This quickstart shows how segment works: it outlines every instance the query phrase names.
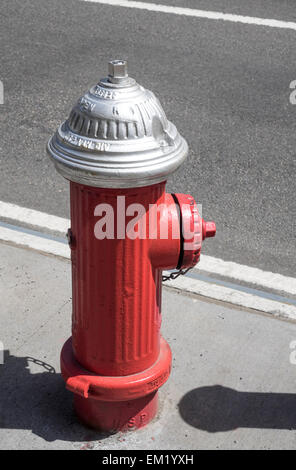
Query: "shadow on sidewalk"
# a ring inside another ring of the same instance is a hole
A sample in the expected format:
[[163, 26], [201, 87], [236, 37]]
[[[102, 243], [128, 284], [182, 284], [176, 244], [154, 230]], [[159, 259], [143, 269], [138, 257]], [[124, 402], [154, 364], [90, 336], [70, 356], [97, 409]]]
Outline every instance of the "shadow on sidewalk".
[[181, 417], [190, 425], [199, 429], [213, 433], [233, 430], [241, 427], [246, 428], [279, 429], [296, 430], [296, 394], [276, 393], [265, 393], [243, 392], [238, 391], [218, 385], [195, 388], [182, 397], [178, 405]]
[[[110, 436], [110, 434], [97, 432], [80, 424], [73, 410], [72, 404], [73, 394], [67, 391], [60, 373], [56, 373], [54, 368], [48, 364], [30, 357], [17, 357], [9, 355], [7, 349], [4, 353], [4, 364], [0, 364], [0, 429], [29, 429], [35, 434], [48, 441], [60, 440], [77, 442], [88, 441], [99, 441]], [[38, 373], [30, 373], [30, 363], [35, 363], [34, 370], [39, 367], [42, 372]], [[87, 447], [91, 449], [91, 444]]]

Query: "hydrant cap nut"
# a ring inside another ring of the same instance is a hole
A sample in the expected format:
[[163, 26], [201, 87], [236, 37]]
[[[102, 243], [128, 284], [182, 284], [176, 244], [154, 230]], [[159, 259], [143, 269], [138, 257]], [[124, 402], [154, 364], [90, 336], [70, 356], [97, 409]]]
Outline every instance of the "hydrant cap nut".
[[109, 79], [111, 82], [115, 79], [116, 80], [121, 80], [127, 77], [128, 77], [127, 70], [127, 61], [123, 60], [113, 60], [108, 63], [108, 67]]
[[111, 60], [108, 65], [108, 77], [102, 79], [83, 96], [75, 104], [68, 118], [58, 129], [47, 145], [47, 150], [57, 169], [64, 177], [72, 181], [90, 186], [101, 187], [123, 188], [145, 186], [158, 183], [166, 180], [168, 176], [180, 166], [187, 156], [188, 148], [186, 141], [181, 137], [176, 128], [167, 118], [161, 105], [153, 93], [136, 83], [134, 79], [128, 76], [127, 69], [127, 62], [123, 60]]
[[203, 221], [203, 239], [208, 238], [214, 237], [216, 234], [216, 226], [215, 222], [209, 221], [210, 222]]

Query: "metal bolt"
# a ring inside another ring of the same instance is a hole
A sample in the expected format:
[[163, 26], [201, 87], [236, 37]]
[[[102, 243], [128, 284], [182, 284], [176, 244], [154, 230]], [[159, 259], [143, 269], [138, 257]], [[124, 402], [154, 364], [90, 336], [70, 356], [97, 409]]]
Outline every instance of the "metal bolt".
[[127, 78], [128, 78], [127, 67], [127, 61], [123, 60], [113, 60], [108, 63], [108, 80], [113, 83], [119, 83], [123, 81]]

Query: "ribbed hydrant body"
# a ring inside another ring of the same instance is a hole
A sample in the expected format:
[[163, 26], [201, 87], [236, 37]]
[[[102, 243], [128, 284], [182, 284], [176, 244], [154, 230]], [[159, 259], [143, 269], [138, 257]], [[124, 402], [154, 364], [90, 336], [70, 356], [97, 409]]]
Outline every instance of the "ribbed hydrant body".
[[59, 172], [70, 181], [71, 227], [68, 233], [72, 265], [72, 295], [73, 299], [72, 336], [64, 345], [61, 355], [61, 370], [68, 389], [74, 392], [76, 412], [83, 421], [96, 428], [107, 431], [134, 429], [145, 425], [156, 415], [158, 390], [169, 377], [171, 365], [171, 352], [168, 344], [160, 335], [162, 270], [190, 268], [199, 261], [202, 238], [215, 235], [215, 224], [203, 222], [193, 197], [181, 194], [165, 194], [166, 179], [182, 162], [187, 154], [187, 144], [174, 127], [166, 118], [161, 106], [152, 93], [145, 90], [128, 77], [125, 61], [112, 61], [109, 66], [109, 77], [102, 80], [77, 102], [69, 118], [59, 129], [47, 146]]

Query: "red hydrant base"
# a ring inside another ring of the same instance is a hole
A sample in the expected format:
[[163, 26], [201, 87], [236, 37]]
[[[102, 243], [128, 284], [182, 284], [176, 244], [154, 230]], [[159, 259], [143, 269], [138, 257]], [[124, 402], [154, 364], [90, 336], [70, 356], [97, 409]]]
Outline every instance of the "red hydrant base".
[[152, 420], [156, 414], [158, 409], [158, 392], [157, 391], [149, 395], [135, 400], [120, 402], [107, 402], [90, 399], [86, 399], [78, 395], [74, 394], [74, 408], [80, 420], [84, 423], [93, 428], [103, 431], [113, 432], [120, 431], [130, 431], [135, 430], [144, 426]]
[[160, 352], [157, 361], [149, 368], [139, 373], [126, 376], [100, 376], [85, 369], [77, 362], [73, 354], [71, 337], [61, 351], [61, 370], [68, 389], [74, 393], [74, 407], [81, 420], [90, 426], [103, 431], [133, 430], [144, 426], [152, 420], [157, 412], [158, 398], [158, 389], [165, 383], [169, 376], [171, 367], [171, 351], [167, 342], [161, 337], [160, 344]]

